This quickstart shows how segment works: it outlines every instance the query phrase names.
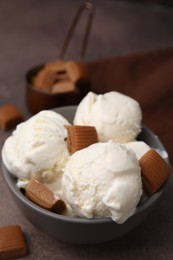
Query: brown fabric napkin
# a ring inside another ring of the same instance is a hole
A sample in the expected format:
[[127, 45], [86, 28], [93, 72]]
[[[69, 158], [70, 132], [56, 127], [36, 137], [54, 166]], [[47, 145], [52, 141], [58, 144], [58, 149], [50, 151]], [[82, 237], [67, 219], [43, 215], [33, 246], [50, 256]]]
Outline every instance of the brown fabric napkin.
[[168, 49], [166, 49], [140, 53], [136, 53], [128, 56], [117, 57], [89, 63], [88, 66], [91, 76], [92, 84], [92, 91], [99, 93], [103, 93], [114, 90], [128, 95], [136, 99], [141, 105], [143, 112], [143, 123], [149, 127], [156, 135], [158, 135], [168, 152], [171, 160], [173, 156], [173, 47]]

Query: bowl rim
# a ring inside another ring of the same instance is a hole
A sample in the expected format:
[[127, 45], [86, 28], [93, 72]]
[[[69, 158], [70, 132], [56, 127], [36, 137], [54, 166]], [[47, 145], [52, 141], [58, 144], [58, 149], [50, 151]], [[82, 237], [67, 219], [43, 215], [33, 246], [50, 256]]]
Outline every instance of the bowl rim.
[[[39, 213], [57, 220], [76, 223], [81, 224], [89, 224], [110, 223], [112, 222], [118, 225], [120, 224], [118, 224], [109, 217], [94, 218], [90, 219], [78, 217], [63, 215], [52, 212], [45, 209], [37, 205], [28, 199], [27, 198], [20, 190], [17, 186], [15, 182], [16, 182], [16, 178], [11, 174], [5, 165], [3, 161], [3, 149], [2, 147], [1, 156], [1, 165], [3, 176], [7, 184], [9, 189], [15, 194], [15, 196], [27, 206], [33, 210], [39, 212]], [[133, 215], [128, 218], [125, 222], [120, 225], [122, 225], [128, 221], [129, 219], [135, 215], [140, 213], [157, 201], [164, 191], [169, 181], [169, 177], [168, 179], [164, 184], [158, 191], [147, 198], [143, 203], [138, 205]], [[159, 139], [149, 128], [144, 125], [143, 125], [142, 129], [145, 130], [145, 129], [156, 138], [159, 143], [159, 144], [163, 149], [166, 153], [166, 150], [162, 143], [161, 143]], [[54, 111], [60, 113], [59, 110], [63, 110], [63, 109], [67, 110], [70, 109], [75, 110], [77, 106], [63, 106], [57, 108], [51, 109]], [[169, 158], [168, 161], [169, 163]]]

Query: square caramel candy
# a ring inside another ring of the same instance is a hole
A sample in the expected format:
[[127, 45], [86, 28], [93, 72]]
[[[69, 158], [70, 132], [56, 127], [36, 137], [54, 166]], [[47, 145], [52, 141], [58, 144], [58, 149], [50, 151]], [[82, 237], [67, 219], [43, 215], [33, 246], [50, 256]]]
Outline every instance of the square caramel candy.
[[65, 125], [65, 127], [67, 130], [68, 135], [67, 136], [67, 142], [69, 153], [72, 154], [77, 151], [87, 147], [90, 145], [98, 142], [98, 137], [97, 132], [95, 127], [91, 126], [72, 125]]
[[0, 126], [3, 130], [7, 130], [15, 126], [19, 123], [23, 121], [23, 116], [22, 114], [17, 108], [10, 104], [8, 104], [1, 107], [0, 108]]
[[139, 163], [139, 164], [141, 168], [141, 172], [144, 188], [149, 194], [152, 194], [158, 191], [168, 178], [171, 172], [171, 167], [165, 161], [155, 150], [151, 149], [140, 158]]
[[21, 229], [19, 225], [10, 225], [12, 226], [8, 226], [0, 227], [0, 259], [17, 259], [21, 257], [23, 257], [27, 255], [27, 248], [24, 236]]

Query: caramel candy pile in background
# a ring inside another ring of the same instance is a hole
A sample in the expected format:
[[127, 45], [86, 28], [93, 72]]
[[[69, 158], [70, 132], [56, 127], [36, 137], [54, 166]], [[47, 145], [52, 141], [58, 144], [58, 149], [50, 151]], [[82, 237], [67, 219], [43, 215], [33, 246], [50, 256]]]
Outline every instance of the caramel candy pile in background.
[[33, 81], [33, 85], [38, 89], [44, 92], [50, 93], [53, 94], [63, 93], [74, 92], [78, 91], [78, 85], [80, 85], [80, 83], [84, 81], [88, 81], [88, 73], [85, 65], [81, 63], [72, 61], [66, 61], [58, 60], [60, 61], [56, 61], [48, 63], [42, 68], [34, 78]]

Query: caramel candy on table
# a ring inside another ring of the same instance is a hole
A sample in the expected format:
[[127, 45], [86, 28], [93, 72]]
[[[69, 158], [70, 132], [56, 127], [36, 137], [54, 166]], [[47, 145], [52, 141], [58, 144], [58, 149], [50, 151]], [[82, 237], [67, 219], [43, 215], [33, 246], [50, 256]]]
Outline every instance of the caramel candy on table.
[[22, 114], [17, 108], [10, 104], [8, 104], [1, 107], [0, 108], [0, 126], [3, 130], [7, 130], [14, 126], [15, 126], [19, 123], [23, 121], [23, 116]]
[[27, 248], [23, 233], [19, 225], [10, 225], [12, 226], [8, 226], [0, 227], [0, 259], [14, 259], [26, 256], [27, 254]]
[[144, 188], [147, 191], [151, 194], [155, 193], [164, 183], [168, 178], [171, 172], [171, 168], [170, 167], [165, 161], [156, 151], [151, 149], [140, 158], [139, 163], [140, 164], [142, 177]]
[[31, 180], [28, 184], [26, 188], [26, 194], [25, 192], [26, 197], [39, 206], [46, 209], [60, 214], [61, 213], [66, 209], [66, 206], [63, 200], [62, 200], [46, 187], [40, 183], [36, 180]]
[[68, 131], [67, 141], [69, 153], [72, 154], [77, 151], [84, 148], [88, 147], [90, 145], [98, 142], [98, 138], [96, 130], [96, 128], [92, 126], [88, 126], [72, 125], [66, 125], [67, 133]]

